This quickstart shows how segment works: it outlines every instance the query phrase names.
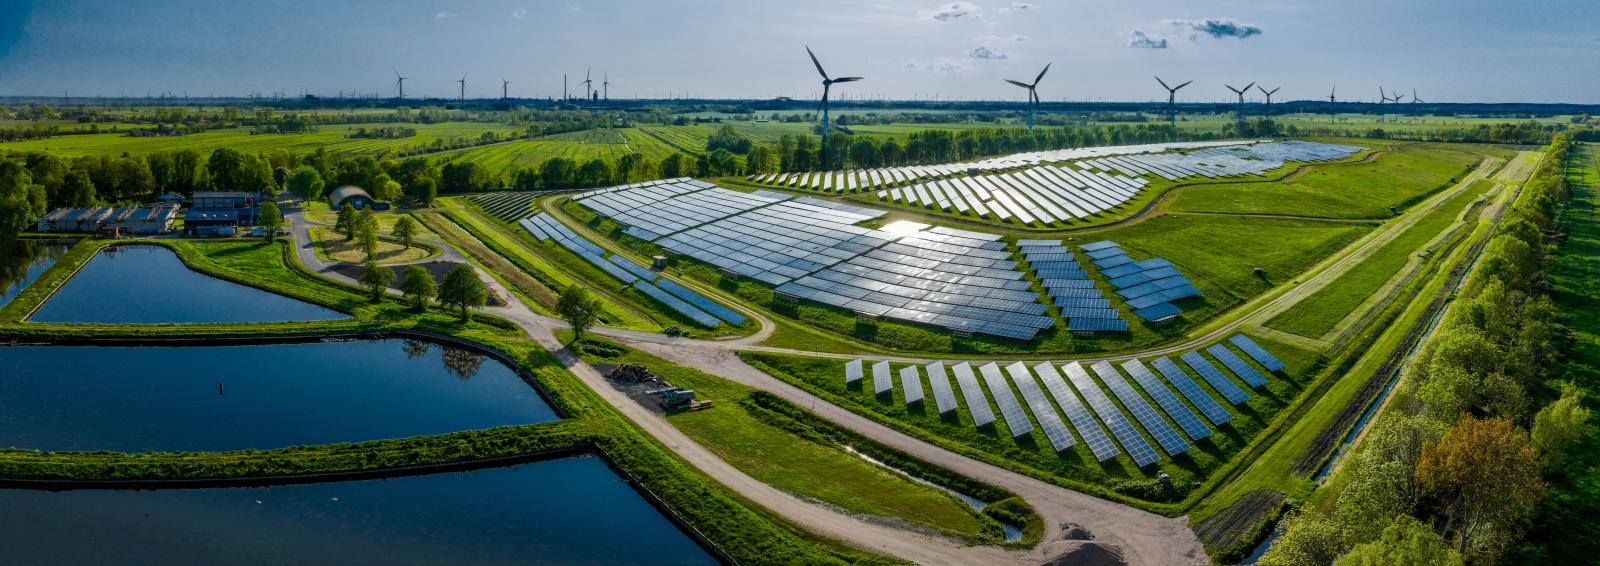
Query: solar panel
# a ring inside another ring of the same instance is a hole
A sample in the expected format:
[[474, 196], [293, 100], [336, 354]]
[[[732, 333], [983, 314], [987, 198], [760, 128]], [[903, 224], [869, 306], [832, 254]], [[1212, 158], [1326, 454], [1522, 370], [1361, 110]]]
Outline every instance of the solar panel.
[[1094, 251], [1107, 248], [1116, 247], [1119, 245], [1109, 240], [1104, 240], [1084, 244], [1079, 247], [1086, 251]]
[[1134, 314], [1147, 321], [1155, 321], [1175, 316], [1181, 313], [1181, 309], [1169, 303], [1161, 303], [1159, 304], [1134, 311]]
[[1268, 380], [1222, 344], [1218, 343], [1206, 348], [1208, 352], [1230, 370], [1237, 375], [1252, 387], [1260, 387], [1266, 385]]
[[874, 364], [872, 367], [874, 383], [874, 395], [883, 395], [892, 389], [893, 382], [888, 361], [881, 361]]
[[746, 317], [733, 310], [666, 279], [655, 283], [664, 290], [673, 295], [678, 297], [724, 321], [736, 326], [747, 321]]
[[641, 281], [634, 284], [633, 288], [654, 299], [699, 324], [708, 328], [714, 327], [720, 324], [720, 320], [713, 316], [665, 292], [650, 283]]
[[987, 399], [968, 363], [963, 362], [951, 367], [955, 376], [962, 395], [966, 402], [969, 411], [974, 421], [974, 426], [979, 427], [989, 426], [995, 421], [994, 416]]
[[1167, 454], [1175, 456], [1184, 452], [1189, 448], [1187, 441], [1130, 385], [1110, 362], [1102, 361], [1095, 364], [1091, 367], [1122, 404], [1157, 442]]
[[1245, 335], [1237, 334], [1229, 339], [1233, 344], [1252, 358], [1259, 364], [1271, 372], [1278, 372], [1285, 369], [1285, 364]]
[[1053, 365], [1046, 362], [1033, 366], [1047, 390], [1066, 415], [1097, 461], [1104, 461], [1118, 455], [1120, 451], [1106, 434], [1100, 425], [1089, 412], [1079, 399], [1066, 384]]
[[1111, 332], [1128, 332], [1128, 321], [1117, 319], [1087, 318], [1074, 318], [1069, 320], [1068, 325], [1068, 331]]
[[1016, 362], [1006, 367], [1006, 371], [1016, 385], [1025, 402], [1056, 452], [1062, 452], [1076, 444], [1076, 441], [1066, 427], [1055, 408], [1050, 403], [1024, 363]]
[[1245, 402], [1249, 399], [1249, 395], [1230, 379], [1223, 375], [1219, 370], [1196, 351], [1190, 351], [1179, 357], [1234, 406]]
[[1129, 455], [1140, 468], [1161, 459], [1159, 455], [1155, 452], [1110, 399], [1082, 367], [1080, 363], [1074, 362], [1062, 367], [1068, 378], [1083, 397], [1087, 404], [1107, 427]]
[[908, 365], [900, 370], [900, 376], [904, 398], [904, 404], [909, 405], [923, 402], [924, 394], [918, 370], [916, 365]]
[[1198, 440], [1210, 436], [1212, 431], [1165, 385], [1145, 366], [1139, 361], [1135, 359], [1123, 362], [1121, 366], [1174, 422], [1191, 438]]
[[1024, 436], [1032, 432], [1032, 425], [1000, 370], [997, 364], [991, 362], [979, 368], [985, 383], [1000, 409], [1003, 417], [1014, 438]]
[[861, 381], [864, 375], [863, 368], [863, 362], [859, 359], [848, 361], [845, 365], [846, 382], [847, 386], [855, 384]]
[[942, 361], [936, 361], [926, 365], [926, 370], [933, 392], [938, 413], [942, 415], [957, 409], [957, 404], [944, 365]]
[[1209, 420], [1215, 425], [1221, 425], [1231, 421], [1233, 417], [1226, 409], [1199, 386], [1186, 373], [1167, 357], [1160, 357], [1151, 363], [1171, 383]]

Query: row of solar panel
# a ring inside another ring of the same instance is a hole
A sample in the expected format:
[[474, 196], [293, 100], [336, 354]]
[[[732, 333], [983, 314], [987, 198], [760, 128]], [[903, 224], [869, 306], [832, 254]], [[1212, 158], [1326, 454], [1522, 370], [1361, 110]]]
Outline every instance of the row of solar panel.
[[1116, 171], [1129, 176], [1153, 175], [1172, 180], [1199, 176], [1214, 178], [1244, 175], [1259, 175], [1266, 171], [1283, 166], [1286, 161], [1310, 162], [1345, 158], [1364, 148], [1310, 142], [1291, 141], [1206, 149], [1192, 152], [1118, 156], [1111, 156], [1083, 161], [1082, 164], [1103, 171]]
[[1200, 295], [1200, 291], [1167, 259], [1157, 258], [1135, 261], [1113, 241], [1098, 241], [1080, 246], [1100, 269], [1101, 274], [1138, 317], [1150, 321], [1163, 321], [1181, 314], [1181, 309], [1171, 302], [1181, 299]]
[[[1002, 368], [993, 362], [978, 367], [976, 375], [966, 361], [951, 367], [975, 427], [989, 427], [996, 419], [978, 379], [979, 375], [1013, 438], [1032, 434], [1034, 421], [1058, 453], [1077, 445], [1079, 437], [1100, 462], [1125, 452], [1142, 468], [1161, 458], [1123, 413], [1124, 409], [1169, 457], [1187, 452], [1190, 440], [1201, 440], [1213, 434], [1210, 425], [1222, 426], [1234, 417], [1170, 359], [1162, 356], [1152, 362], [1161, 377], [1136, 359], [1121, 362], [1121, 371], [1105, 360], [1089, 366], [1099, 383], [1076, 361], [1057, 368], [1046, 361], [1030, 366], [1018, 361]], [[1247, 394], [1196, 351], [1181, 356], [1185, 363], [1235, 406], [1249, 399]], [[959, 408], [943, 361], [925, 365], [926, 377], [934, 395], [936, 411], [943, 416]], [[1266, 384], [1257, 371], [1218, 343], [1206, 350], [1253, 388]], [[903, 403], [909, 406], [925, 403], [922, 378], [916, 365], [906, 365], [899, 370]], [[894, 390], [894, 380], [889, 362], [883, 360], [872, 365], [874, 395], [885, 396]], [[1282, 369], [1282, 363], [1241, 334], [1230, 339], [1265, 367]], [[864, 379], [863, 361], [853, 360], [845, 364], [846, 386], [855, 386]], [[1141, 389], [1156, 403], [1153, 407], [1140, 393]], [[1069, 421], [1079, 436], [1075, 437], [1065, 424]], [[1137, 389], [1125, 379], [1124, 373], [1139, 385]], [[1011, 386], [1022, 395], [1020, 404]], [[1053, 407], [1045, 392], [1056, 402]]]
[[1067, 320], [1067, 330], [1081, 334], [1111, 332], [1125, 332], [1129, 330], [1128, 322], [1114, 309], [1075, 259], [1075, 255], [1057, 240], [1018, 240], [1019, 248], [1052, 299], [1060, 309], [1060, 316]]
[[1054, 166], [1043, 165], [1012, 172], [986, 176], [952, 177], [906, 187], [879, 191], [877, 196], [882, 200], [961, 214], [1027, 224], [1057, 225], [1083, 219], [1103, 213], [1131, 199], [1147, 184], [1145, 180]]

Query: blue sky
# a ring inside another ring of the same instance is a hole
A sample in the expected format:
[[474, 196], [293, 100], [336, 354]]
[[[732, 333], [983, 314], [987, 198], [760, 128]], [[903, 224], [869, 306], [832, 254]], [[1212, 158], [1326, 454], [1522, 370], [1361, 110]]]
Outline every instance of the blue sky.
[[390, 1], [325, 0], [317, 2], [0, 0], [0, 95], [143, 95], [147, 92], [244, 95], [252, 91], [394, 93], [393, 66], [409, 77], [406, 94], [455, 95], [454, 79], [468, 73], [468, 96], [498, 96], [502, 77], [513, 82], [511, 93], [523, 97], [560, 96], [562, 72], [576, 85], [588, 66], [613, 78], [612, 96], [815, 97], [820, 87], [802, 46], [810, 44], [831, 74], [868, 77], [835, 91], [841, 94], [1021, 100], [1025, 94], [1000, 79], [1030, 80], [1046, 62], [1055, 64], [1039, 88], [1044, 100], [1154, 100], [1165, 96], [1150, 75], [1197, 82], [1179, 94], [1183, 101], [1229, 100], [1223, 83], [1284, 86], [1274, 100], [1323, 98], [1336, 82], [1341, 99], [1375, 99], [1379, 84], [1439, 102], [1519, 101], [1600, 103], [1600, 29], [1600, 1], [1568, 0], [1510, 3], [1473, 0], [1216, 1], [1212, 0], [1104, 1], [1065, 0], [961, 1], [574, 0]]

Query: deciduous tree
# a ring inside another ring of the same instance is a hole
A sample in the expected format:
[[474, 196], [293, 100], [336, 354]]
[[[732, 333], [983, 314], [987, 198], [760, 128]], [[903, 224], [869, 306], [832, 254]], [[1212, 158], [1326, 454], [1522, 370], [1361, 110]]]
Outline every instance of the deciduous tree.
[[376, 302], [382, 299], [389, 285], [395, 277], [393, 270], [387, 267], [380, 265], [375, 261], [368, 260], [359, 282], [369, 289], [371, 301]]
[[284, 218], [276, 202], [269, 200], [261, 204], [258, 223], [265, 231], [265, 237], [266, 241], [271, 242], [275, 241], [278, 232], [282, 227], [284, 223]]
[[408, 250], [413, 246], [416, 233], [417, 222], [408, 215], [402, 215], [397, 220], [392, 230], [391, 235], [402, 243], [404, 247]]
[[414, 310], [420, 312], [425, 310], [430, 300], [438, 294], [437, 287], [431, 273], [424, 267], [417, 265], [410, 265], [404, 270], [400, 288], [405, 298]]
[[484, 306], [487, 302], [489, 292], [472, 267], [463, 264], [448, 272], [439, 291], [439, 300], [443, 304], [459, 308], [462, 321], [470, 320], [472, 312], [468, 309]]
[[1415, 472], [1422, 487], [1449, 505], [1446, 533], [1454, 533], [1459, 551], [1473, 559], [1491, 561], [1503, 551], [1517, 525], [1526, 518], [1543, 495], [1544, 485], [1540, 477], [1540, 463], [1527, 435], [1516, 429], [1510, 420], [1502, 418], [1476, 419], [1464, 414], [1459, 421], [1437, 441], [1425, 443]]
[[579, 341], [584, 333], [597, 321], [599, 313], [603, 307], [603, 303], [599, 298], [594, 296], [584, 287], [575, 282], [566, 286], [560, 291], [556, 308], [558, 314], [572, 327], [574, 334], [574, 342]]

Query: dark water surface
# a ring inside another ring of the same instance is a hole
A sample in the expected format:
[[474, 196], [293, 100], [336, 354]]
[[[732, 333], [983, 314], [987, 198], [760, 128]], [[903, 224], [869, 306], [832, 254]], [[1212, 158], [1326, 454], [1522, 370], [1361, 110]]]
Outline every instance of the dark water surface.
[[39, 240], [27, 239], [10, 242], [0, 242], [0, 307], [5, 306], [33, 281], [71, 249], [75, 241], [71, 240]]
[[582, 456], [483, 470], [397, 478], [255, 488], [178, 489], [150, 491], [93, 490], [58, 492], [0, 489], [0, 546], [11, 564], [712, 564], [711, 557], [649, 504], [596, 456]]
[[201, 346], [0, 346], [0, 446], [48, 450], [180, 451], [219, 451], [408, 437], [555, 420], [559, 416], [520, 375], [498, 360], [473, 351], [409, 338], [326, 342]]
[[319, 306], [205, 275], [190, 269], [169, 249], [150, 245], [110, 247], [93, 258], [34, 313], [30, 321], [57, 323], [153, 324], [158, 323], [244, 323], [331, 320], [349, 318], [345, 314]]

